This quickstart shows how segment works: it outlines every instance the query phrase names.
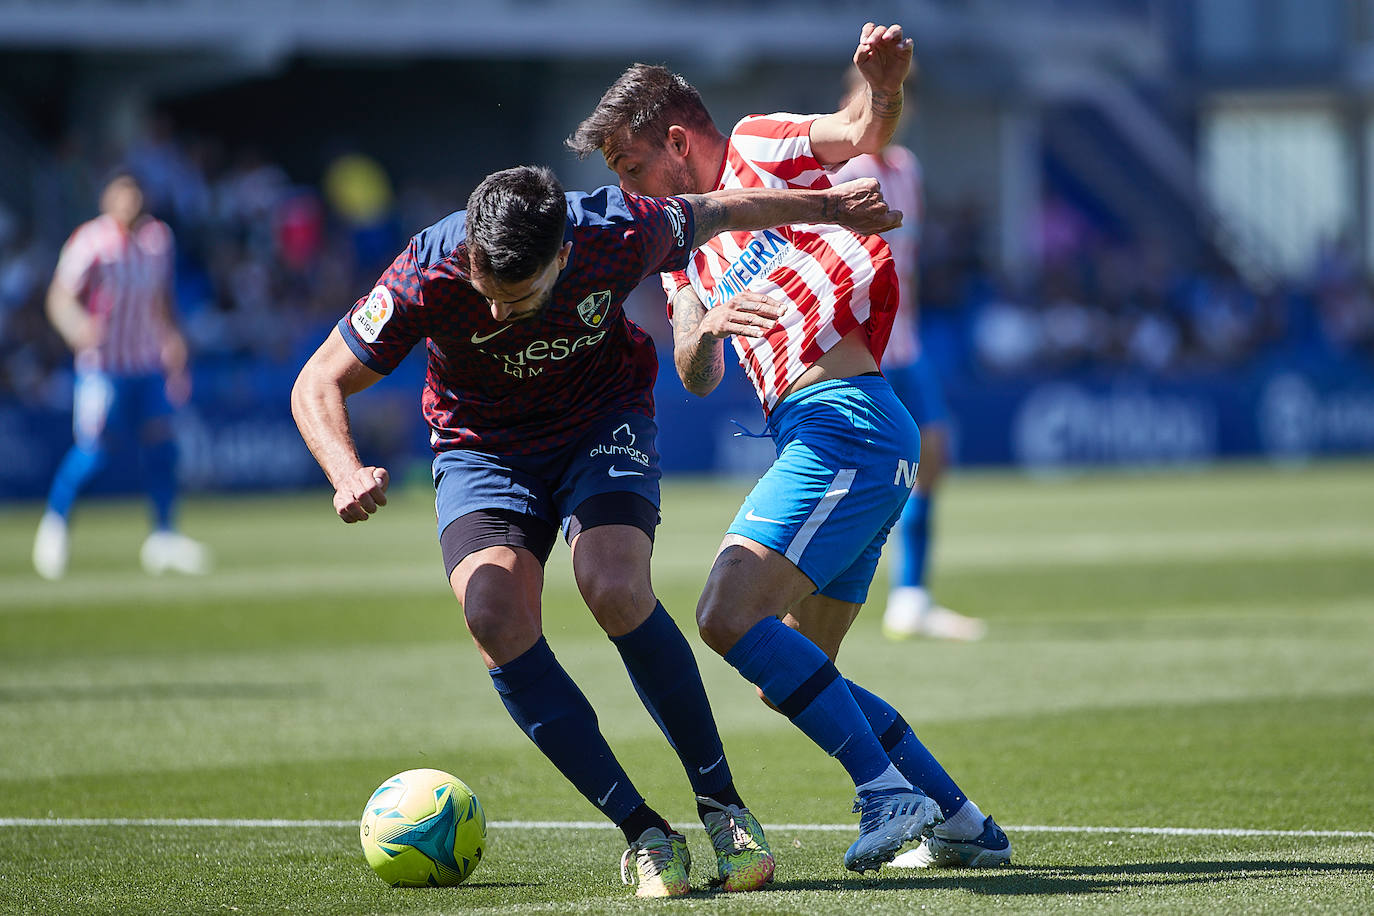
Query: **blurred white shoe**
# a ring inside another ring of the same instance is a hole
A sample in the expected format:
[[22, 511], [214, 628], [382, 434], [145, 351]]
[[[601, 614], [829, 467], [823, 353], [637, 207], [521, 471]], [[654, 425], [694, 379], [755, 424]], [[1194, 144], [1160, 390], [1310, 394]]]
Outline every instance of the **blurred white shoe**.
[[40, 522], [35, 539], [33, 551], [33, 564], [39, 575], [47, 580], [57, 580], [64, 576], [68, 562], [68, 531], [66, 521], [54, 512], [45, 512]]
[[158, 575], [170, 571], [191, 575], [201, 575], [209, 572], [212, 565], [210, 552], [203, 544], [181, 534], [169, 531], [158, 531], [150, 535], [143, 544], [140, 553], [141, 564], [148, 573]]
[[976, 642], [986, 636], [987, 624], [980, 619], [965, 616], [933, 603], [924, 588], [904, 586], [891, 590], [884, 614], [882, 629], [887, 638], [898, 640], [919, 636], [933, 638]]

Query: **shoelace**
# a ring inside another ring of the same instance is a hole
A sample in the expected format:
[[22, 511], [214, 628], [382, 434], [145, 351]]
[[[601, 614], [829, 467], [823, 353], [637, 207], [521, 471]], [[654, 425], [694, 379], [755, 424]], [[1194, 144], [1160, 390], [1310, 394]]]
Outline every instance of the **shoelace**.
[[[643, 854], [652, 869], [652, 876], [661, 874], [672, 857], [672, 851], [671, 840], [665, 838], [663, 841], [652, 840], [642, 845], [636, 842], [630, 845], [622, 854], [621, 865], [622, 884], [629, 885], [635, 883], [630, 876], [629, 863], [632, 855]], [[639, 872], [636, 868], [636, 879]]]
[[[730, 854], [739, 850], [748, 848], [752, 843], [752, 837], [745, 826], [741, 826], [735, 815], [736, 809], [732, 806], [727, 808], [722, 812], [726, 819], [726, 823], [710, 832], [713, 845], [718, 851]], [[727, 841], [724, 845], [720, 842], [723, 838]]]
[[871, 795], [866, 799], [861, 796], [856, 796], [851, 813], [861, 813], [860, 832], [864, 833], [876, 823], [881, 823], [891, 819], [899, 814], [906, 813], [911, 806], [910, 800], [904, 801], [900, 804], [894, 804], [894, 795]]

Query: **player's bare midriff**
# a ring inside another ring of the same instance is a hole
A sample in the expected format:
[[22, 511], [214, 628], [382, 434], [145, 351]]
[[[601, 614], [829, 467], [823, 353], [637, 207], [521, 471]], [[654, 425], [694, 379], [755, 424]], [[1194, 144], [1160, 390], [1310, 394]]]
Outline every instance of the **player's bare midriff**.
[[805, 370], [783, 393], [784, 398], [811, 385], [822, 381], [852, 377], [877, 371], [878, 367], [868, 347], [864, 331], [861, 327], [853, 330]]

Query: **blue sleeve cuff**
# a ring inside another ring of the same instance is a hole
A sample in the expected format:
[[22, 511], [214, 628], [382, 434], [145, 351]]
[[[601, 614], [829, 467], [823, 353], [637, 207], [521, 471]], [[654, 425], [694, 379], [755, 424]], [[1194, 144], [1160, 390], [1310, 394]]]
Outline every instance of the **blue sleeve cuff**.
[[379, 363], [373, 355], [356, 336], [347, 314], [338, 322], [337, 327], [343, 340], [360, 362], [373, 371], [383, 375], [388, 375], [394, 367], [386, 366]]

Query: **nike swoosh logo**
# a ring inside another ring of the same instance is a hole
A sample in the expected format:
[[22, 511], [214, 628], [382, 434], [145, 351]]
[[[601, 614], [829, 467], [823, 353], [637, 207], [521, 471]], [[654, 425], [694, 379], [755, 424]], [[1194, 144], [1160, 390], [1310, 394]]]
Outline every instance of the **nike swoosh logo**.
[[714, 770], [724, 759], [723, 753], [714, 763], [707, 767], [699, 767], [698, 770], [700, 774], [704, 775]]
[[491, 339], [509, 329], [512, 325], [506, 324], [501, 327], [497, 330], [489, 334], [482, 336], [474, 333], [471, 338], [472, 344], [481, 344]]
[[597, 801], [598, 806], [604, 806], [614, 790], [618, 785], [618, 780], [608, 790], [604, 796], [600, 797]]
[[612, 477], [643, 476], [643, 472], [632, 470], [622, 470], [614, 467], [608, 468], [608, 475]]
[[751, 521], [762, 522], [781, 525], [786, 523], [785, 522], [759, 516], [751, 509], [746, 514], [746, 519]]

